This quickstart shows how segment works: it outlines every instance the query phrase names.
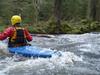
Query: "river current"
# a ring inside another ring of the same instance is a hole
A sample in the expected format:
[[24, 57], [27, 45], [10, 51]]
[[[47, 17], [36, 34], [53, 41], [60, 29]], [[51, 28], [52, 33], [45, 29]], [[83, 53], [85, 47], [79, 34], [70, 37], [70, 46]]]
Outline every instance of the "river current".
[[56, 35], [52, 35], [51, 38], [47, 37], [41, 37], [33, 36], [33, 41], [30, 43], [34, 46], [36, 46], [44, 49], [45, 50], [57, 50], [63, 52], [63, 55], [60, 57], [44, 58], [30, 58], [26, 60], [22, 61], [16, 61], [16, 57], [14, 56], [10, 57], [3, 53], [3, 51], [7, 51], [7, 45], [5, 43], [8, 41], [1, 42], [0, 40], [0, 75], [100, 75], [100, 33], [87, 33], [85, 34], [72, 34]]

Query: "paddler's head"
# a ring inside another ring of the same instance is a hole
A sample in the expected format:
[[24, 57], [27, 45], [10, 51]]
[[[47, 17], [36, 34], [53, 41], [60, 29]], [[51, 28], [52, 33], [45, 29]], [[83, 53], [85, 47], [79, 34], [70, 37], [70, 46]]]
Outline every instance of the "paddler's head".
[[20, 24], [22, 21], [21, 16], [17, 15], [14, 15], [13, 17], [12, 15], [11, 22], [13, 26], [16, 25]]

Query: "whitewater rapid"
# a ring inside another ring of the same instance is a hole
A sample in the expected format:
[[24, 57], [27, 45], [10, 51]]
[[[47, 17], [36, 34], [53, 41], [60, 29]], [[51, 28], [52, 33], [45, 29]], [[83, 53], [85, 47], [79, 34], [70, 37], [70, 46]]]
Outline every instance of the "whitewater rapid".
[[86, 33], [88, 34], [82, 34], [78, 35], [72, 34], [58, 35], [54, 35], [54, 37], [50, 38], [43, 37], [39, 37], [33, 36], [33, 41], [31, 42], [33, 46], [37, 46], [43, 48], [45, 50], [49, 50], [49, 49], [61, 51], [63, 55], [61, 57], [55, 56], [54, 56], [51, 58], [34, 58], [27, 59], [23, 61], [16, 61], [16, 56], [11, 56], [13, 57], [6, 56], [6, 54], [3, 54], [3, 51], [7, 53], [8, 53], [7, 48], [7, 46], [6, 41], [2, 42], [1, 40], [0, 43], [0, 75], [100, 75], [100, 64], [99, 66], [100, 60], [100, 46], [99, 48], [100, 42], [100, 34]]

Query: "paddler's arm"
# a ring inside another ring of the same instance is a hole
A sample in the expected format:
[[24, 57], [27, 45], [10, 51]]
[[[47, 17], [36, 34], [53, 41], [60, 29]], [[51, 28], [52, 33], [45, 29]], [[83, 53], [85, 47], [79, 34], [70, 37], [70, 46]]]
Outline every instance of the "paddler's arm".
[[3, 31], [5, 32], [0, 33], [0, 40], [2, 40], [6, 39], [6, 38], [11, 36], [13, 32], [14, 29], [11, 27], [8, 28]]
[[32, 37], [30, 33], [29, 33], [27, 29], [24, 30], [26, 37], [26, 38], [28, 41], [32, 41]]

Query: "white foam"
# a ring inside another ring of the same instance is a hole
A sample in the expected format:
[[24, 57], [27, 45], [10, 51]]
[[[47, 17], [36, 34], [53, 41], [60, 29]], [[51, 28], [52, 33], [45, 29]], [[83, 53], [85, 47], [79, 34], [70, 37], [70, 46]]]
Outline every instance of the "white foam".
[[62, 56], [60, 57], [59, 57], [45, 58], [47, 59], [43, 58], [31, 59], [25, 60], [27, 61], [14, 62], [13, 58], [6, 58], [5, 61], [7, 63], [7, 67], [2, 70], [0, 70], [1, 75], [2, 74], [7, 74], [5, 75], [12, 74], [13, 75], [15, 73], [20, 73], [20, 75], [22, 74], [23, 75], [32, 75], [28, 73], [34, 73], [34, 75], [42, 75], [46, 73], [47, 72], [53, 73], [51, 72], [55, 71], [56, 71], [56, 72], [64, 68], [66, 68], [66, 66], [73, 66], [75, 60], [76, 61], [82, 61], [82, 58], [79, 57], [73, 53], [69, 52], [64, 52]]
[[0, 55], [7, 56], [9, 55], [9, 50], [8, 52], [7, 44], [1, 41], [0, 42]]

